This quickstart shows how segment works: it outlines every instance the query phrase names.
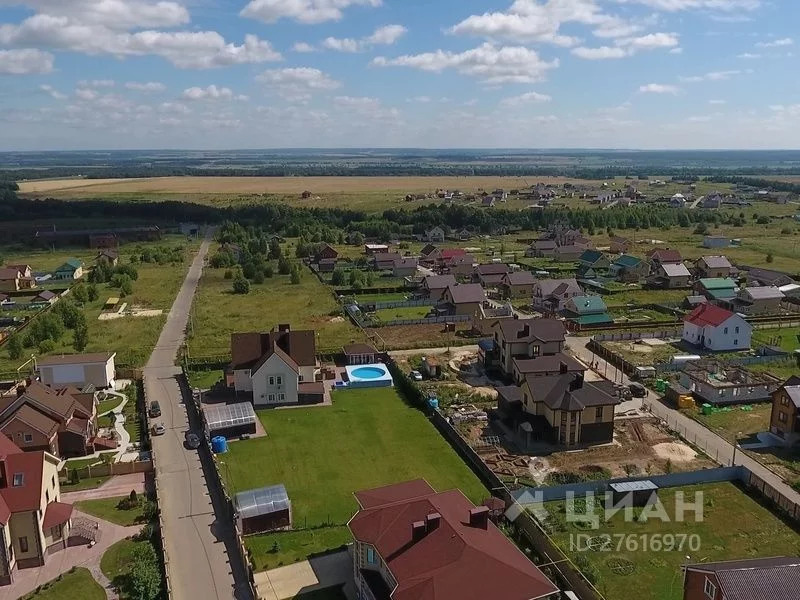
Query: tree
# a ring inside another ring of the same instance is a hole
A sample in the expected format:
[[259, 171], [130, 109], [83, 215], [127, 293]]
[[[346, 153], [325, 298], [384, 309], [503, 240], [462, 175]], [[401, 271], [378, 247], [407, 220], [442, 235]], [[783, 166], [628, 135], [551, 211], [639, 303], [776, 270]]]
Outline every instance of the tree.
[[76, 351], [81, 352], [87, 347], [89, 339], [88, 338], [88, 327], [84, 324], [83, 326], [77, 327], [74, 331], [73, 347]]
[[277, 238], [271, 238], [269, 245], [269, 252], [268, 257], [271, 259], [280, 259], [282, 256], [282, 250], [279, 242]]
[[350, 235], [350, 242], [352, 245], [359, 246], [363, 245], [365, 241], [364, 235], [359, 232], [355, 232]]
[[239, 275], [234, 279], [232, 288], [234, 293], [239, 294], [248, 294], [250, 291], [250, 284], [248, 280], [241, 275]]
[[38, 345], [38, 350], [40, 354], [48, 354], [54, 351], [55, 347], [54, 341], [50, 339], [45, 339], [40, 341]]
[[155, 600], [161, 593], [161, 574], [155, 550], [151, 544], [140, 544], [135, 547], [131, 557], [132, 566], [130, 572], [130, 578], [131, 596], [136, 600]]
[[[133, 291], [132, 283], [129, 277], [128, 279], [123, 280], [120, 286], [120, 290], [123, 297], [131, 295]], [[127, 277], [126, 275], [122, 277]]]
[[707, 233], [708, 231], [708, 227], [706, 223], [698, 223], [694, 231], [695, 234], [703, 235]]
[[264, 283], [265, 277], [263, 270], [259, 269], [257, 269], [253, 275], [252, 279], [253, 283], [257, 284], [261, 284]]
[[263, 272], [265, 278], [272, 278], [274, 275], [274, 269], [272, 265], [268, 264], [264, 267]]
[[774, 260], [773, 254], [771, 252], [767, 254], [765, 259], [767, 263], [772, 263]]
[[299, 269], [295, 268], [292, 269], [290, 276], [290, 280], [291, 284], [295, 285], [300, 284], [301, 279]]
[[291, 264], [289, 260], [285, 257], [280, 257], [278, 261], [278, 270], [279, 274], [284, 275], [288, 275], [291, 271]]
[[336, 267], [331, 276], [331, 284], [334, 286], [343, 286], [346, 281], [346, 273], [343, 268]]
[[89, 296], [86, 284], [81, 283], [73, 287], [72, 292], [72, 297], [80, 304], [85, 304], [89, 300]]
[[24, 350], [21, 337], [19, 335], [15, 335], [8, 341], [7, 348], [9, 356], [12, 360], [18, 360], [22, 355]]
[[95, 284], [91, 284], [87, 286], [87, 293], [89, 301], [96, 301], [99, 297], [99, 290]]

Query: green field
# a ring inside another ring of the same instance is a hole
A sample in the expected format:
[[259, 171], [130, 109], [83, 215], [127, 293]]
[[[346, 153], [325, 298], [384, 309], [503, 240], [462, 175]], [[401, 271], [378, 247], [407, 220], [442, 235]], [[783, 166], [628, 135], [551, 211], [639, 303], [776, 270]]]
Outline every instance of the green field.
[[[800, 547], [800, 536], [773, 514], [732, 484], [722, 483], [659, 490], [659, 498], [671, 519], [675, 514], [675, 493], [684, 491], [686, 501], [692, 503], [696, 492], [703, 492], [703, 518], [701, 522], [689, 511], [684, 523], [665, 523], [652, 518], [644, 522], [626, 522], [622, 511], [593, 531], [565, 522], [563, 501], [545, 504], [549, 513], [554, 516], [551, 521], [559, 522], [553, 537], [575, 563], [585, 561], [597, 572], [596, 586], [607, 600], [627, 600], [635, 588], [635, 595], [653, 600], [679, 600], [683, 597], [681, 565], [686, 563], [787, 555], [796, 555]], [[597, 536], [604, 534], [611, 535], [609, 551], [578, 551], [576, 547], [570, 548], [570, 536], [582, 535]], [[664, 540], [664, 534], [685, 534], [698, 536], [700, 548], [689, 549], [689, 541], [680, 549], [676, 540], [670, 551], [658, 548], [654, 540]], [[615, 562], [633, 566], [633, 573], [619, 574], [614, 569]], [[629, 534], [620, 544], [615, 536]], [[627, 546], [627, 540], [635, 541], [636, 545]]]
[[[333, 392], [333, 406], [258, 412], [267, 433], [266, 437], [232, 443], [227, 454], [219, 457], [219, 469], [231, 492], [280, 483], [285, 485], [291, 499], [295, 530], [326, 524], [344, 526], [358, 508], [353, 492], [416, 478], [425, 478], [437, 491], [459, 488], [474, 502], [479, 503], [489, 495], [486, 489], [421, 413], [405, 404], [392, 387]], [[340, 544], [344, 536], [337, 530], [310, 539], [300, 533], [286, 544], [286, 552], [256, 557], [256, 563], [262, 566], [296, 560], [311, 552], [327, 549], [330, 543]], [[248, 538], [248, 545], [260, 552], [271, 548], [275, 539], [270, 536]]]
[[94, 579], [87, 568], [76, 568], [71, 572], [65, 573], [58, 578], [41, 586], [40, 591], [23, 596], [20, 600], [71, 600], [75, 599], [86, 600], [105, 600], [107, 596], [105, 590]]
[[418, 306], [414, 307], [398, 307], [394, 308], [377, 310], [375, 314], [376, 321], [386, 322], [394, 320], [413, 320], [422, 319], [429, 315], [432, 309], [432, 306]]
[[144, 522], [143, 502], [140, 502], [138, 507], [128, 510], [119, 509], [119, 504], [126, 496], [115, 497], [91, 500], [78, 501], [74, 504], [80, 511], [116, 524], [124, 526], [130, 526]]
[[188, 346], [191, 356], [216, 356], [230, 354], [230, 334], [235, 332], [268, 331], [277, 324], [286, 323], [297, 329], [313, 328], [318, 334], [317, 350], [337, 350], [352, 340], [363, 341], [363, 336], [342, 314], [341, 308], [333, 296], [331, 289], [324, 285], [305, 267], [300, 269], [301, 283], [293, 286], [287, 276], [278, 274], [261, 284], [251, 284], [251, 293], [244, 295], [233, 294], [231, 290], [232, 281], [224, 278], [225, 269], [205, 269], [194, 301]]
[[709, 415], [703, 415], [699, 410], [695, 409], [685, 412], [705, 426], [730, 442], [734, 442], [738, 439], [745, 438], [753, 434], [769, 430], [769, 426], [772, 406], [770, 402], [751, 405], [753, 410], [743, 411], [740, 406], [733, 406], [728, 410], [719, 410]]
[[758, 329], [753, 330], [753, 340], [765, 344], [776, 345], [788, 352], [792, 352], [800, 347], [800, 327], [794, 327], [790, 328]]

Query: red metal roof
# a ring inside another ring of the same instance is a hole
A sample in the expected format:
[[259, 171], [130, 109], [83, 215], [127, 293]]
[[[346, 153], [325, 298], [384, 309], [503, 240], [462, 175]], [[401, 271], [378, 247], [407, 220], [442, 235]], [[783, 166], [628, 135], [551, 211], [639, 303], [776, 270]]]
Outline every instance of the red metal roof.
[[[35, 451], [9, 455], [5, 458], [6, 487], [0, 489], [0, 494], [12, 513], [35, 510], [39, 509], [42, 492], [42, 483], [43, 465], [45, 460], [43, 451]], [[22, 474], [22, 484], [18, 486], [13, 486], [14, 474]]]
[[42, 526], [45, 530], [67, 522], [71, 517], [73, 510], [73, 505], [54, 501], [47, 505]]
[[449, 248], [441, 250], [440, 255], [442, 259], [448, 259], [453, 258], [458, 256], [462, 256], [466, 254], [466, 250], [461, 248]]
[[[392, 600], [482, 600], [489, 597], [495, 600], [530, 600], [552, 594], [559, 591], [524, 554], [489, 521], [486, 528], [470, 525], [470, 510], [476, 507], [458, 490], [436, 493], [422, 480], [356, 493], [363, 507], [348, 524], [355, 538], [376, 547], [398, 584], [391, 596]], [[439, 526], [429, 528], [417, 542], [412, 539], [412, 525], [435, 513], [440, 515]]]
[[715, 327], [720, 325], [732, 316], [734, 313], [709, 303], [698, 305], [684, 320], [698, 326], [703, 327], [710, 325]]

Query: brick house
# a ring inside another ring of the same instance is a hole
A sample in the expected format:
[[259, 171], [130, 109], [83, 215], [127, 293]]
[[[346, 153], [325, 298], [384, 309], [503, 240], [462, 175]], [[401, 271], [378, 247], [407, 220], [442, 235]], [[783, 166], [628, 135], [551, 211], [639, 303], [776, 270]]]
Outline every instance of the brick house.
[[559, 590], [489, 519], [490, 509], [486, 506], [476, 507], [458, 489], [437, 493], [425, 480], [415, 480], [355, 493], [360, 509], [347, 524], [354, 538], [353, 557], [353, 572], [357, 599], [362, 600], [527, 600], [555, 600]]
[[786, 446], [794, 446], [800, 439], [800, 376], [794, 375], [788, 379], [776, 390], [772, 394], [772, 408], [770, 422], [770, 432], [781, 438]]
[[531, 271], [523, 270], [504, 274], [500, 284], [501, 295], [505, 298], [532, 298], [534, 286], [537, 280]]

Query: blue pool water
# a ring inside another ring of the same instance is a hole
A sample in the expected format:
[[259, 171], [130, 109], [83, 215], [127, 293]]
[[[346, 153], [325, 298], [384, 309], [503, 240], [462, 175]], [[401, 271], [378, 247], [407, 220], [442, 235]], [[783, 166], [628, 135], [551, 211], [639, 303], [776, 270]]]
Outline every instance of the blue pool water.
[[385, 370], [377, 367], [365, 366], [367, 367], [359, 367], [352, 370], [352, 375], [359, 378], [364, 379], [378, 379], [384, 377], [386, 374]]

